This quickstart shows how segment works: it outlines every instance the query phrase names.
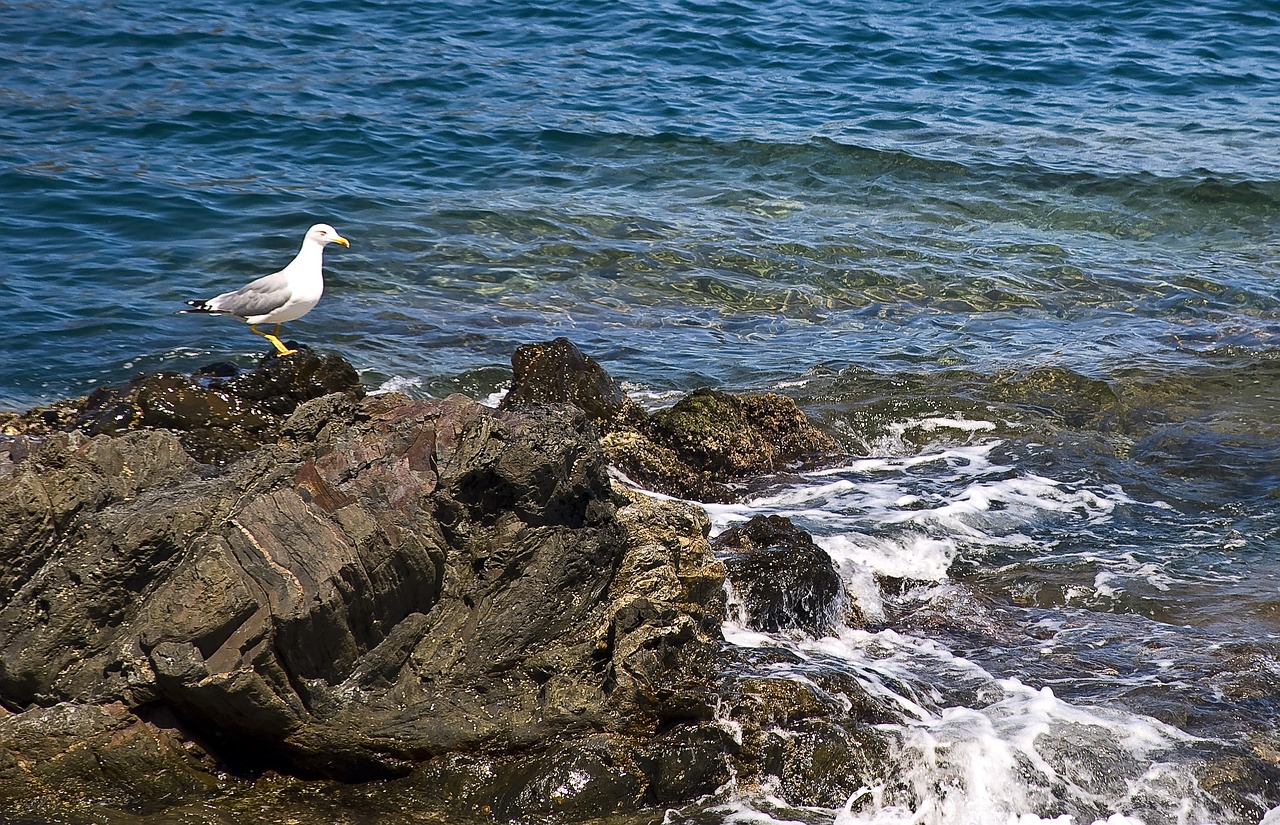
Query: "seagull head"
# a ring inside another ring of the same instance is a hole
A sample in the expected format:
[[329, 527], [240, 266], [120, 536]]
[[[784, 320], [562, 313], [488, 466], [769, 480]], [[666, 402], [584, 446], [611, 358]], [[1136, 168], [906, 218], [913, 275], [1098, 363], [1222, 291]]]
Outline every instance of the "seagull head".
[[350, 247], [349, 241], [343, 237], [331, 226], [327, 224], [317, 224], [310, 227], [305, 236], [306, 241], [320, 245], [322, 247], [330, 243], [338, 243], [345, 247]]

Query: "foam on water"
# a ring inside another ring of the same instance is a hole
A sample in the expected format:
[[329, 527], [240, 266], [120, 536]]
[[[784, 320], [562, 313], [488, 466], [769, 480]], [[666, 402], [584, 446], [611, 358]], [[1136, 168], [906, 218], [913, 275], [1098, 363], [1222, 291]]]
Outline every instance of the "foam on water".
[[396, 375], [389, 378], [373, 389], [368, 392], [372, 395], [396, 392], [407, 393], [417, 390], [421, 387], [423, 382], [421, 378], [417, 377], [408, 377]]
[[[1214, 822], [1213, 805], [1178, 749], [1195, 738], [1155, 719], [1112, 708], [1066, 702], [1049, 689], [992, 673], [939, 643], [893, 630], [866, 630], [840, 626], [823, 638], [759, 633], [733, 618], [723, 628], [728, 642], [744, 647], [786, 646], [805, 664], [773, 666], [769, 675], [806, 680], [806, 668], [838, 663], [840, 670], [854, 675], [868, 692], [900, 710], [901, 722], [895, 727], [894, 775], [860, 791], [839, 811], [796, 810], [760, 789], [745, 792], [725, 809], [726, 822], [833, 822], [842, 825], [949, 825], [953, 823], [1016, 823], [1020, 825], [1147, 825], [1151, 822]], [[1107, 523], [1117, 508], [1135, 504], [1120, 488], [1067, 483], [992, 460], [992, 452], [1001, 443], [993, 439], [960, 445], [947, 444], [911, 455], [875, 456], [809, 474], [743, 504], [708, 506], [715, 532], [759, 514], [789, 516], [814, 534], [815, 542], [831, 555], [850, 595], [873, 622], [885, 616], [878, 576], [932, 582], [916, 598], [938, 602], [956, 595], [947, 573], [958, 555], [997, 547], [1039, 553], [1046, 549], [1033, 537], [1045, 524], [1087, 526]], [[992, 429], [983, 421], [965, 422], [965, 432], [976, 437]], [[1102, 574], [1095, 586], [1104, 591], [1110, 579]], [[1145, 573], [1157, 581], [1161, 572], [1150, 568]]]
[[[859, 567], [889, 577], [941, 582], [956, 557], [963, 552], [980, 554], [995, 548], [1032, 547], [1037, 541], [1027, 534], [1061, 520], [1091, 524], [1105, 523], [1117, 506], [1133, 503], [1123, 490], [1113, 485], [1100, 488], [1069, 484], [991, 461], [991, 453], [1001, 442], [995, 440], [959, 446], [949, 446], [913, 455], [862, 459], [804, 476], [798, 484], [790, 484], [742, 504], [708, 505], [715, 533], [758, 514], [784, 515], [800, 523], [850, 576]], [[983, 422], [971, 422], [973, 431], [984, 431]], [[928, 465], [928, 474], [916, 471]]]
[[[836, 658], [872, 695], [891, 700], [902, 712], [893, 760], [894, 774], [856, 793], [843, 808], [815, 819], [810, 808], [805, 819], [851, 825], [948, 825], [964, 823], [1148, 823], [1153, 822], [1206, 823], [1215, 821], [1211, 801], [1199, 787], [1191, 765], [1178, 759], [1177, 748], [1195, 738], [1154, 719], [1108, 708], [1077, 705], [1058, 698], [1049, 687], [1034, 688], [1015, 679], [998, 677], [934, 642], [891, 631], [870, 632], [843, 628], [824, 638], [785, 641], [732, 624], [725, 627], [729, 642], [750, 647], [784, 644], [816, 667]], [[734, 799], [726, 821], [788, 822], [777, 799], [753, 790]], [[772, 667], [769, 674], [805, 680], [805, 665]], [[960, 704], [939, 685], [967, 694], [969, 704]]]

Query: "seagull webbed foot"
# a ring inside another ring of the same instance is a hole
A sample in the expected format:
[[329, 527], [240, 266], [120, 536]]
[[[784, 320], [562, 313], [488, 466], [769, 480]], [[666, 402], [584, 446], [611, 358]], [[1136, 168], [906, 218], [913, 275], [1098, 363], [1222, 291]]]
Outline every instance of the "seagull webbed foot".
[[[276, 355], [279, 357], [295, 354], [298, 350], [288, 348], [275, 334], [262, 332], [257, 329], [255, 325], [249, 325], [252, 332], [265, 338], [273, 345], [276, 351]], [[275, 328], [274, 332], [278, 334], [279, 328], [278, 323]]]

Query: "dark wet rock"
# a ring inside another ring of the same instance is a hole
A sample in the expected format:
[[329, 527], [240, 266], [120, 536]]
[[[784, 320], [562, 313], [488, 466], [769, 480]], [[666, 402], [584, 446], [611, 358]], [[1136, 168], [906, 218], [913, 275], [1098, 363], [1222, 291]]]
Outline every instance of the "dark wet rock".
[[531, 344], [519, 347], [512, 356], [513, 381], [510, 389], [501, 402], [502, 409], [518, 409], [559, 404], [570, 404], [583, 410], [591, 420], [607, 426], [626, 415], [633, 404], [626, 396], [618, 384], [594, 359], [583, 353], [566, 338], [561, 337], [549, 342]]
[[764, 773], [775, 778], [781, 795], [792, 803], [825, 808], [839, 808], [876, 776], [886, 755], [886, 743], [867, 729], [840, 725], [825, 719], [814, 719], [794, 724], [785, 730], [779, 729], [762, 732], [758, 737], [758, 763]]
[[650, 778], [649, 793], [651, 801], [661, 805], [692, 799], [711, 794], [734, 777], [732, 766], [741, 747], [727, 727], [712, 723], [694, 725], [684, 725], [666, 732], [648, 744], [639, 759]]
[[568, 404], [583, 410], [601, 429], [603, 448], [610, 461], [632, 481], [648, 489], [691, 500], [725, 502], [738, 500], [733, 483], [781, 471], [839, 453], [832, 438], [814, 427], [792, 399], [774, 394], [733, 395], [704, 388], [688, 395], [670, 408], [651, 415], [626, 396], [605, 369], [563, 337], [553, 341], [521, 347], [512, 358], [514, 383], [501, 405], [503, 409], [524, 409], [543, 405]]
[[738, 499], [731, 483], [792, 468], [808, 461], [827, 458], [838, 452], [834, 441], [811, 424], [792, 399], [771, 393], [737, 396], [704, 388], [684, 397], [671, 408], [657, 412], [644, 421], [614, 430], [603, 441], [608, 456], [635, 482], [668, 494], [708, 501], [732, 501]]
[[1204, 749], [1195, 770], [1196, 778], [1202, 788], [1211, 794], [1220, 807], [1217, 813], [1221, 821], [1262, 822], [1275, 804], [1276, 788], [1280, 786], [1280, 768], [1275, 761], [1275, 755], [1253, 748], [1249, 754], [1220, 752], [1218, 747], [1210, 746]]
[[834, 452], [835, 442], [811, 425], [792, 399], [771, 393], [739, 396], [703, 388], [688, 395], [672, 407], [654, 414], [646, 430], [652, 438], [670, 447], [688, 463], [721, 478], [732, 479], [779, 471], [802, 459]]
[[337, 355], [321, 357], [304, 346], [290, 357], [265, 356], [254, 370], [242, 371], [229, 364], [216, 364], [189, 376], [168, 372], [145, 374], [122, 386], [101, 388], [84, 398], [39, 408], [20, 416], [10, 416], [3, 426], [3, 434], [41, 436], [60, 431], [79, 430], [89, 435], [116, 434], [131, 430], [166, 429], [177, 433], [185, 451], [202, 463], [225, 464], [274, 436], [281, 423], [301, 402], [339, 392], [358, 400], [364, 393], [354, 367]]
[[756, 516], [745, 523], [728, 528], [712, 542], [725, 562], [730, 580], [745, 609], [749, 626], [769, 633], [797, 627], [815, 635], [824, 633], [838, 616], [844, 594], [842, 581], [827, 553], [815, 545], [810, 535], [796, 527], [789, 519], [779, 516]]
[[7, 821], [56, 822], [102, 822], [104, 809], [163, 805], [168, 800], [206, 794], [219, 783], [214, 762], [175, 730], [170, 719], [163, 724], [146, 721], [119, 703], [96, 705], [64, 703], [0, 717], [0, 807]]
[[569, 743], [555, 743], [548, 749], [505, 760], [450, 757], [429, 765], [405, 783], [434, 797], [437, 806], [452, 813], [468, 812], [501, 822], [544, 821], [550, 817], [573, 822], [637, 809], [644, 805], [650, 779], [634, 759], [635, 749], [632, 743], [614, 736], [599, 734]]
[[736, 665], [742, 675], [725, 690], [724, 712], [740, 733], [735, 762], [739, 786], [768, 785], [792, 804], [839, 808], [860, 788], [876, 783], [891, 745], [891, 738], [876, 725], [899, 720], [898, 711], [883, 697], [870, 695], [855, 678], [835, 670], [807, 671], [807, 679], [799, 680], [761, 674], [782, 671], [797, 665], [795, 654], [778, 648], [740, 651]]

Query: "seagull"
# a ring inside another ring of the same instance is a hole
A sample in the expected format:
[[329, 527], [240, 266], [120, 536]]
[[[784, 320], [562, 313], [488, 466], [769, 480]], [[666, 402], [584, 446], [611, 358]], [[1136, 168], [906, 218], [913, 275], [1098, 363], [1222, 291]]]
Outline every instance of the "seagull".
[[[350, 243], [328, 224], [315, 224], [306, 231], [301, 248], [293, 260], [282, 270], [255, 280], [236, 290], [209, 299], [185, 301], [193, 308], [179, 312], [227, 315], [249, 324], [250, 331], [264, 337], [271, 342], [279, 356], [295, 354], [277, 338], [281, 323], [299, 319], [316, 306], [323, 293], [322, 259], [324, 247], [330, 243], [337, 243], [349, 248]], [[258, 331], [257, 324], [272, 323], [276, 325], [272, 333]]]

